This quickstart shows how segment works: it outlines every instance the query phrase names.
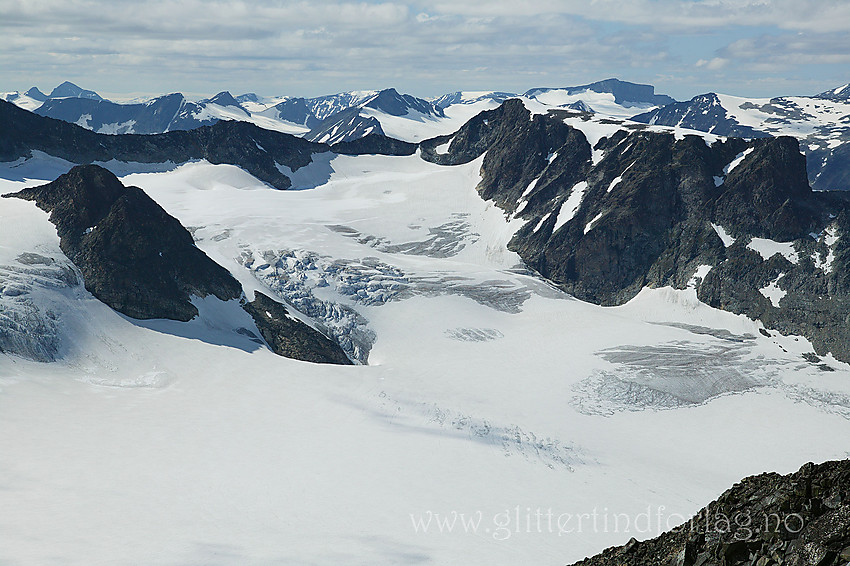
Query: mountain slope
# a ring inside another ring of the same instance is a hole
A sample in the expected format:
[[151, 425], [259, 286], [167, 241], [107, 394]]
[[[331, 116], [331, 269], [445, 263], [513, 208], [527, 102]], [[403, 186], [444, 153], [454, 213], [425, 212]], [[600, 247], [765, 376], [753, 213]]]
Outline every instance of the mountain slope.
[[806, 157], [810, 184], [817, 190], [847, 190], [850, 186], [850, 105], [844, 96], [849, 89], [839, 87], [815, 97], [782, 97], [770, 99], [748, 99], [712, 93], [697, 96], [687, 102], [677, 103], [634, 116], [633, 120], [643, 123], [690, 128], [719, 135], [751, 138], [786, 135], [797, 138]]
[[35, 201], [39, 207], [51, 213], [50, 220], [56, 225], [62, 250], [81, 271], [87, 290], [117, 311], [137, 319], [162, 318], [187, 321], [198, 315], [198, 310], [190, 301], [191, 296], [203, 297], [213, 295], [224, 301], [240, 298], [242, 288], [227, 272], [195, 247], [189, 232], [137, 187], [125, 187], [112, 173], [98, 166], [78, 166], [51, 183], [7, 195]]
[[441, 164], [465, 163], [485, 153], [479, 193], [525, 223], [508, 244], [529, 266], [577, 298], [605, 305], [624, 304], [645, 287], [695, 288], [699, 298], [710, 305], [746, 315], [784, 333], [802, 334], [812, 340], [817, 350], [850, 361], [850, 335], [842, 321], [850, 314], [850, 290], [842, 237], [849, 229], [848, 200], [843, 193], [813, 193], [807, 184], [804, 159], [792, 137], [707, 142], [699, 137], [625, 129], [590, 146], [584, 135], [561, 122], [556, 114], [532, 116], [518, 99], [474, 119], [453, 136], [443, 154], [434, 150], [447, 141], [444, 137], [422, 144], [422, 158]]
[[47, 98], [79, 98], [97, 100], [103, 100], [98, 94], [93, 91], [84, 89], [68, 81], [65, 81], [53, 89]]
[[[352, 99], [350, 106], [334, 113], [325, 115], [329, 107], [325, 105], [330, 100], [313, 101], [314, 113], [322, 121], [304, 136], [308, 140], [331, 144], [352, 141], [371, 134], [385, 134], [409, 142], [422, 140], [418, 131], [421, 124], [426, 122], [437, 123], [446, 116], [442, 109], [431, 103], [413, 96], [400, 94], [394, 89], [390, 88], [356, 99]], [[341, 105], [339, 100], [335, 100], [335, 104]]]
[[[574, 299], [527, 269], [505, 243], [529, 220], [509, 215], [478, 193], [484, 154], [457, 166], [432, 164], [415, 155], [342, 155], [326, 150], [292, 173], [292, 191], [275, 191], [237, 167], [200, 160], [160, 167], [110, 163], [125, 186], [138, 186], [193, 234], [195, 245], [240, 282], [247, 295], [258, 291], [339, 341], [357, 345], [358, 366], [306, 364], [275, 355], [255, 342], [265, 336], [235, 301], [197, 300], [200, 316], [189, 322], [129, 320], [77, 287], [61, 287], [62, 268], [68, 265], [49, 217], [31, 201], [0, 198], [0, 325], [14, 312], [25, 330], [57, 331], [60, 355], [50, 364], [6, 352], [0, 355], [0, 506], [0, 561], [69, 564], [453, 564], [489, 566], [569, 563], [630, 539], [658, 535], [654, 522], [691, 516], [739, 478], [768, 469], [788, 473], [804, 462], [843, 458], [850, 429], [849, 366], [827, 356], [817, 362], [806, 338], [764, 330], [762, 323], [699, 303], [695, 289], [646, 288], [624, 306], [603, 307]], [[520, 185], [544, 166], [572, 181], [561, 160], [582, 172], [622, 152], [636, 133], [660, 130], [562, 110], [548, 118], [544, 106], [527, 103], [540, 118], [509, 107], [476, 122], [494, 153], [485, 171], [494, 196], [526, 193], [496, 179], [501, 155]], [[0, 163], [0, 192], [14, 192], [54, 180], [71, 165], [34, 152], [33, 158]], [[640, 532], [574, 529], [578, 515], [643, 516], [651, 505], [652, 526]], [[261, 317], [283, 322], [286, 316], [260, 302]], [[563, 142], [577, 155], [554, 155], [550, 147]], [[452, 145], [452, 135], [431, 149], [441, 155]], [[755, 154], [755, 149], [727, 172], [727, 180]], [[627, 185], [633, 169], [615, 171], [611, 168]], [[733, 160], [748, 148], [726, 147]], [[686, 141], [678, 131], [670, 146]], [[443, 520], [456, 518], [453, 533]]]
[[201, 315], [195, 303], [211, 295], [224, 302], [239, 299], [272, 350], [281, 355], [305, 361], [344, 364], [351, 364], [339, 346], [306, 324], [290, 316], [285, 306], [259, 293], [251, 304], [243, 297], [241, 285], [224, 269], [195, 246], [191, 234], [138, 187], [125, 187], [110, 171], [94, 165], [76, 167], [51, 183], [5, 195], [33, 201], [44, 210], [50, 212], [50, 221], [56, 225], [61, 249], [80, 271], [87, 290], [100, 300], [122, 314], [137, 319], [165, 319], [187, 322]]

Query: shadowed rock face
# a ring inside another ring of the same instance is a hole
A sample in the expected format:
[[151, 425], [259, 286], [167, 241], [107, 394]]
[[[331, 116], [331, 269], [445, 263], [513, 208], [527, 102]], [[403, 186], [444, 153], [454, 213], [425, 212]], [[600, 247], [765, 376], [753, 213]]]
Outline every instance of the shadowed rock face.
[[82, 273], [86, 289], [103, 302], [120, 313], [139, 319], [162, 318], [186, 322], [200, 314], [190, 298], [213, 295], [223, 301], [240, 299], [243, 307], [251, 316], [269, 347], [279, 355], [309, 362], [351, 364], [339, 345], [304, 323], [289, 316], [285, 306], [259, 293], [252, 303], [246, 302], [240, 285], [228, 271], [213, 261], [195, 246], [191, 235], [180, 223], [137, 187], [125, 187], [110, 171], [95, 165], [78, 166], [49, 184], [24, 190], [7, 196], [31, 200], [50, 214], [50, 221], [56, 225], [61, 249]]
[[352, 363], [337, 343], [298, 320], [290, 316], [284, 305], [259, 292], [255, 292], [255, 301], [244, 304], [244, 309], [252, 316], [263, 337], [275, 353], [283, 356], [311, 362], [351, 365]]
[[796, 473], [782, 476], [773, 472], [747, 478], [735, 485], [682, 526], [651, 540], [640, 542], [633, 540], [624, 546], [610, 548], [598, 555], [578, 562], [574, 566], [841, 566], [850, 562], [850, 461], [844, 460], [815, 465], [808, 463]]
[[[563, 123], [556, 114], [532, 116], [519, 100], [509, 100], [496, 110], [480, 113], [455, 134], [421, 142], [422, 158], [436, 163], [450, 165], [469, 162], [485, 153], [478, 190], [483, 198], [491, 199], [509, 215], [526, 220], [508, 245], [532, 268], [578, 298], [602, 305], [619, 305], [633, 298], [643, 287], [695, 288], [699, 298], [707, 304], [761, 320], [768, 328], [809, 337], [819, 353], [831, 352], [840, 359], [850, 361], [850, 280], [844, 235], [850, 230], [849, 199], [843, 192], [812, 192], [806, 177], [806, 162], [795, 139], [788, 137], [747, 140], [732, 138], [707, 145], [703, 138], [651, 132], [625, 127], [591, 148], [584, 135]], [[798, 257], [795, 262], [773, 251], [764, 257], [750, 246], [754, 237], [782, 243]], [[783, 297], [771, 301], [764, 290], [773, 284]], [[714, 226], [720, 226], [735, 241], [726, 246]]]
[[137, 319], [164, 318], [183, 321], [190, 320], [199, 313], [190, 300], [191, 295], [201, 296], [214, 295], [223, 301], [241, 297], [241, 287], [225, 269], [211, 260], [195, 246], [191, 234], [138, 187], [126, 187], [110, 172], [98, 166], [90, 165], [76, 167], [53, 182], [39, 187], [25, 189], [11, 196], [35, 201], [39, 207], [51, 213], [50, 220], [56, 225], [61, 249], [82, 272], [86, 289], [99, 299], [117, 311]]

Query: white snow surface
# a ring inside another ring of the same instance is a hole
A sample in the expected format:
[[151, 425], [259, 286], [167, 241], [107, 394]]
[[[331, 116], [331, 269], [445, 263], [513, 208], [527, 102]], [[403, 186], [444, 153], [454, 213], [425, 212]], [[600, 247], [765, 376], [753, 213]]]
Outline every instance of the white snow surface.
[[793, 242], [777, 242], [773, 240], [761, 238], [752, 238], [747, 247], [757, 252], [766, 260], [778, 253], [783, 256], [791, 262], [796, 264], [799, 260], [798, 254], [794, 247]]
[[734, 243], [736, 239], [729, 235], [723, 227], [716, 224], [712, 224], [713, 228], [722, 241], [725, 247], [729, 247]]
[[726, 175], [733, 170], [744, 161], [749, 154], [753, 152], [753, 148], [751, 147], [740, 153], [726, 166], [724, 168], [724, 175]]
[[[300, 191], [274, 191], [236, 167], [197, 162], [153, 172], [121, 171], [124, 183], [140, 186], [193, 232], [198, 246], [240, 279], [249, 295], [258, 289], [308, 309], [321, 305], [355, 310], [375, 337], [366, 366], [325, 366], [284, 359], [231, 331], [249, 322], [232, 303], [195, 298], [203, 317], [189, 323], [136, 321], [117, 314], [78, 286], [53, 286], [29, 254], [67, 264], [47, 214], [28, 201], [0, 198], [0, 276], [4, 291], [0, 295], [0, 314], [29, 298], [36, 317], [54, 313], [61, 358], [48, 364], [0, 353], [0, 562], [12, 564], [407, 564], [464, 565], [566, 564], [628, 540], [656, 535], [655, 519], [647, 532], [577, 527], [576, 514], [661, 514], [661, 529], [682, 522], [743, 476], [772, 469], [787, 474], [806, 462], [847, 456], [850, 425], [850, 367], [825, 356], [836, 372], [824, 373], [800, 357], [813, 349], [802, 337], [759, 334], [760, 323], [700, 304], [693, 290], [645, 289], [623, 307], [600, 307], [575, 300], [522, 269], [506, 243], [521, 224], [475, 193], [482, 159], [454, 168], [429, 164], [415, 157], [339, 156], [301, 169]], [[70, 165], [43, 155], [0, 166], [0, 194], [52, 180]], [[478, 526], [440, 528], [436, 522], [457, 512]]]
[[764, 296], [769, 299], [771, 303], [774, 307], [779, 308], [781, 299], [787, 295], [788, 292], [778, 286], [778, 282], [784, 274], [780, 274], [776, 279], [772, 281], [766, 286], [760, 289], [759, 292]]
[[568, 198], [562, 204], [559, 210], [556, 222], [553, 228], [553, 233], [572, 219], [579, 209], [588, 185], [586, 181], [581, 181], [572, 188]]

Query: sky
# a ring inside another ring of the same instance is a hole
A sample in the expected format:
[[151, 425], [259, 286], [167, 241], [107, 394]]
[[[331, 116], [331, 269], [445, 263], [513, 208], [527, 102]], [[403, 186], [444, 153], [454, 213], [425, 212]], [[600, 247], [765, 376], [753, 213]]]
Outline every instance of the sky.
[[574, 86], [612, 77], [656, 86], [656, 91], [681, 100], [709, 91], [752, 97], [813, 94], [850, 82], [850, 0], [540, 0], [328, 1], [171, 0], [0, 0], [0, 93], [37, 87], [47, 93], [65, 79], [115, 99], [175, 92], [201, 96], [228, 90], [235, 94], [254, 92], [264, 96], [315, 96], [350, 90], [393, 88], [424, 98], [460, 90], [494, 90], [522, 92], [532, 88]]

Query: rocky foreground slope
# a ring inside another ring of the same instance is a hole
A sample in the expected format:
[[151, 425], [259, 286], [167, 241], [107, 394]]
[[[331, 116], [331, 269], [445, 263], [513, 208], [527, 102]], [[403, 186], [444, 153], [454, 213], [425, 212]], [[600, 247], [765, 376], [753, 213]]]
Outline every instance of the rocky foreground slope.
[[634, 540], [623, 546], [610, 548], [598, 555], [578, 562], [574, 566], [841, 566], [850, 563], [850, 460], [804, 465], [798, 472], [784, 476], [772, 472], [747, 478], [734, 486], [684, 524], [654, 539], [642, 542]]

